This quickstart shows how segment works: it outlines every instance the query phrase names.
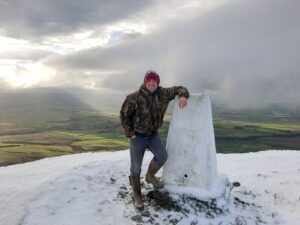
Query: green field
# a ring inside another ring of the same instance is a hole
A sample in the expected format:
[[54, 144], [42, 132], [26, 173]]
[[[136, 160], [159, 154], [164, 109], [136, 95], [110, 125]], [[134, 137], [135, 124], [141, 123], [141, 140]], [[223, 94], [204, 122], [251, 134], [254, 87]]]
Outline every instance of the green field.
[[225, 120], [214, 120], [214, 126], [216, 138], [217, 151], [223, 153], [233, 153], [252, 152], [271, 149], [289, 149], [300, 150], [300, 124], [282, 124], [280, 123], [276, 124], [272, 123], [254, 122], [237, 121]]
[[[114, 151], [128, 149], [128, 139], [124, 137], [122, 128], [119, 121], [118, 114], [114, 113], [106, 113], [94, 111], [82, 111], [75, 112], [70, 115], [62, 115], [54, 117], [19, 116], [11, 119], [11, 121], [0, 121], [0, 166], [4, 166], [19, 163], [27, 162], [43, 158], [83, 152]], [[300, 149], [300, 124], [298, 117], [290, 119], [290, 122], [285, 119], [272, 118], [272, 115], [266, 116], [262, 116], [256, 115], [257, 120], [250, 119], [246, 119], [245, 113], [241, 113], [239, 118], [236, 112], [233, 119], [229, 114], [222, 119], [218, 114], [214, 122], [217, 152], [224, 153], [235, 153], [252, 152], [273, 149]], [[163, 141], [165, 142], [171, 117], [170, 115], [166, 115], [164, 124], [160, 131]]]

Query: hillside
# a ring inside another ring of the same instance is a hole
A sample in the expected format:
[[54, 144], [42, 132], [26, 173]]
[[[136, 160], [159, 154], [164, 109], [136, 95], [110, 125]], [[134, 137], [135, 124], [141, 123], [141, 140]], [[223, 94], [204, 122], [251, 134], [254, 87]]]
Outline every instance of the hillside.
[[[0, 166], [10, 165], [37, 160], [43, 158], [85, 152], [115, 151], [129, 148], [120, 123], [118, 111], [122, 100], [122, 96], [102, 94], [95, 92], [75, 89], [41, 88], [11, 92], [1, 92], [0, 97]], [[287, 149], [296, 150], [300, 149], [300, 120], [297, 106], [281, 104], [275, 104], [263, 109], [252, 109], [236, 110], [213, 105], [214, 128], [217, 148], [218, 153], [235, 153], [263, 151], [269, 149]], [[166, 114], [164, 126], [159, 130], [164, 142], [166, 141], [169, 123], [172, 115]], [[168, 109], [172, 109], [172, 101]]]
[[[269, 151], [256, 153], [238, 154], [217, 154], [219, 172], [227, 175], [231, 182], [236, 181], [240, 182], [242, 186], [233, 188], [228, 203], [228, 211], [210, 216], [205, 212], [189, 210], [187, 204], [179, 210], [169, 209], [157, 206], [154, 202], [147, 202], [145, 211], [141, 216], [135, 211], [131, 202], [127, 175], [129, 170], [129, 151], [121, 151], [114, 153], [86, 153], [45, 159], [29, 163], [0, 168], [0, 206], [1, 210], [0, 219], [0, 225], [48, 225], [52, 224], [77, 225], [85, 224], [89, 225], [148, 224], [173, 224], [184, 225], [188, 224], [215, 225], [219, 224], [228, 225], [276, 224], [297, 225], [300, 218], [299, 214], [300, 206], [299, 192], [300, 186], [300, 151]], [[151, 160], [151, 154], [146, 154], [142, 174], [146, 169], [146, 164]], [[143, 194], [146, 195], [149, 191], [149, 187], [143, 186]], [[175, 199], [176, 195], [169, 195]]]

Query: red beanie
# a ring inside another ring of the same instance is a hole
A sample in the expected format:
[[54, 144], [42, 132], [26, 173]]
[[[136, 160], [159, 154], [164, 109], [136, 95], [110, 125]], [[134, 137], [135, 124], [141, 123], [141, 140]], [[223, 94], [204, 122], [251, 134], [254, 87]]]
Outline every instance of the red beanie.
[[159, 86], [160, 81], [160, 77], [159, 76], [156, 72], [151, 70], [152, 71], [147, 71], [144, 78], [144, 84], [145, 86], [147, 82], [151, 80], [155, 80]]

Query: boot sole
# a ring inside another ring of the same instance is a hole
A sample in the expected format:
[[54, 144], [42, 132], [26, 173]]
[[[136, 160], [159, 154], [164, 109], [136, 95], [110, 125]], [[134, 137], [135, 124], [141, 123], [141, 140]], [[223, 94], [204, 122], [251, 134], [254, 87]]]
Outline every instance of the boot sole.
[[143, 212], [144, 210], [144, 205], [143, 207], [139, 207], [135, 206], [136, 210], [140, 212]]
[[133, 202], [135, 207], [138, 211], [143, 211], [144, 209], [144, 205], [140, 206], [137, 206], [135, 203], [134, 197], [132, 197]]

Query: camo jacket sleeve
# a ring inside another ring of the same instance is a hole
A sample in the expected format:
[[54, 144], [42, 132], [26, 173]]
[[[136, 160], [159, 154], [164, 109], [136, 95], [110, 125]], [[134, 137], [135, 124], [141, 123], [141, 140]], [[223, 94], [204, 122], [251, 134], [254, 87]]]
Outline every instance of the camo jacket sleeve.
[[122, 124], [124, 130], [125, 136], [129, 137], [130, 138], [134, 133], [133, 123], [133, 119], [135, 114], [135, 104], [134, 100], [131, 96], [127, 96], [121, 108], [120, 115], [121, 124]]
[[172, 86], [174, 87], [166, 88], [164, 89], [166, 90], [168, 97], [169, 101], [172, 101], [176, 96], [177, 94], [180, 97], [184, 97], [189, 98], [189, 93], [188, 89], [182, 86]]

